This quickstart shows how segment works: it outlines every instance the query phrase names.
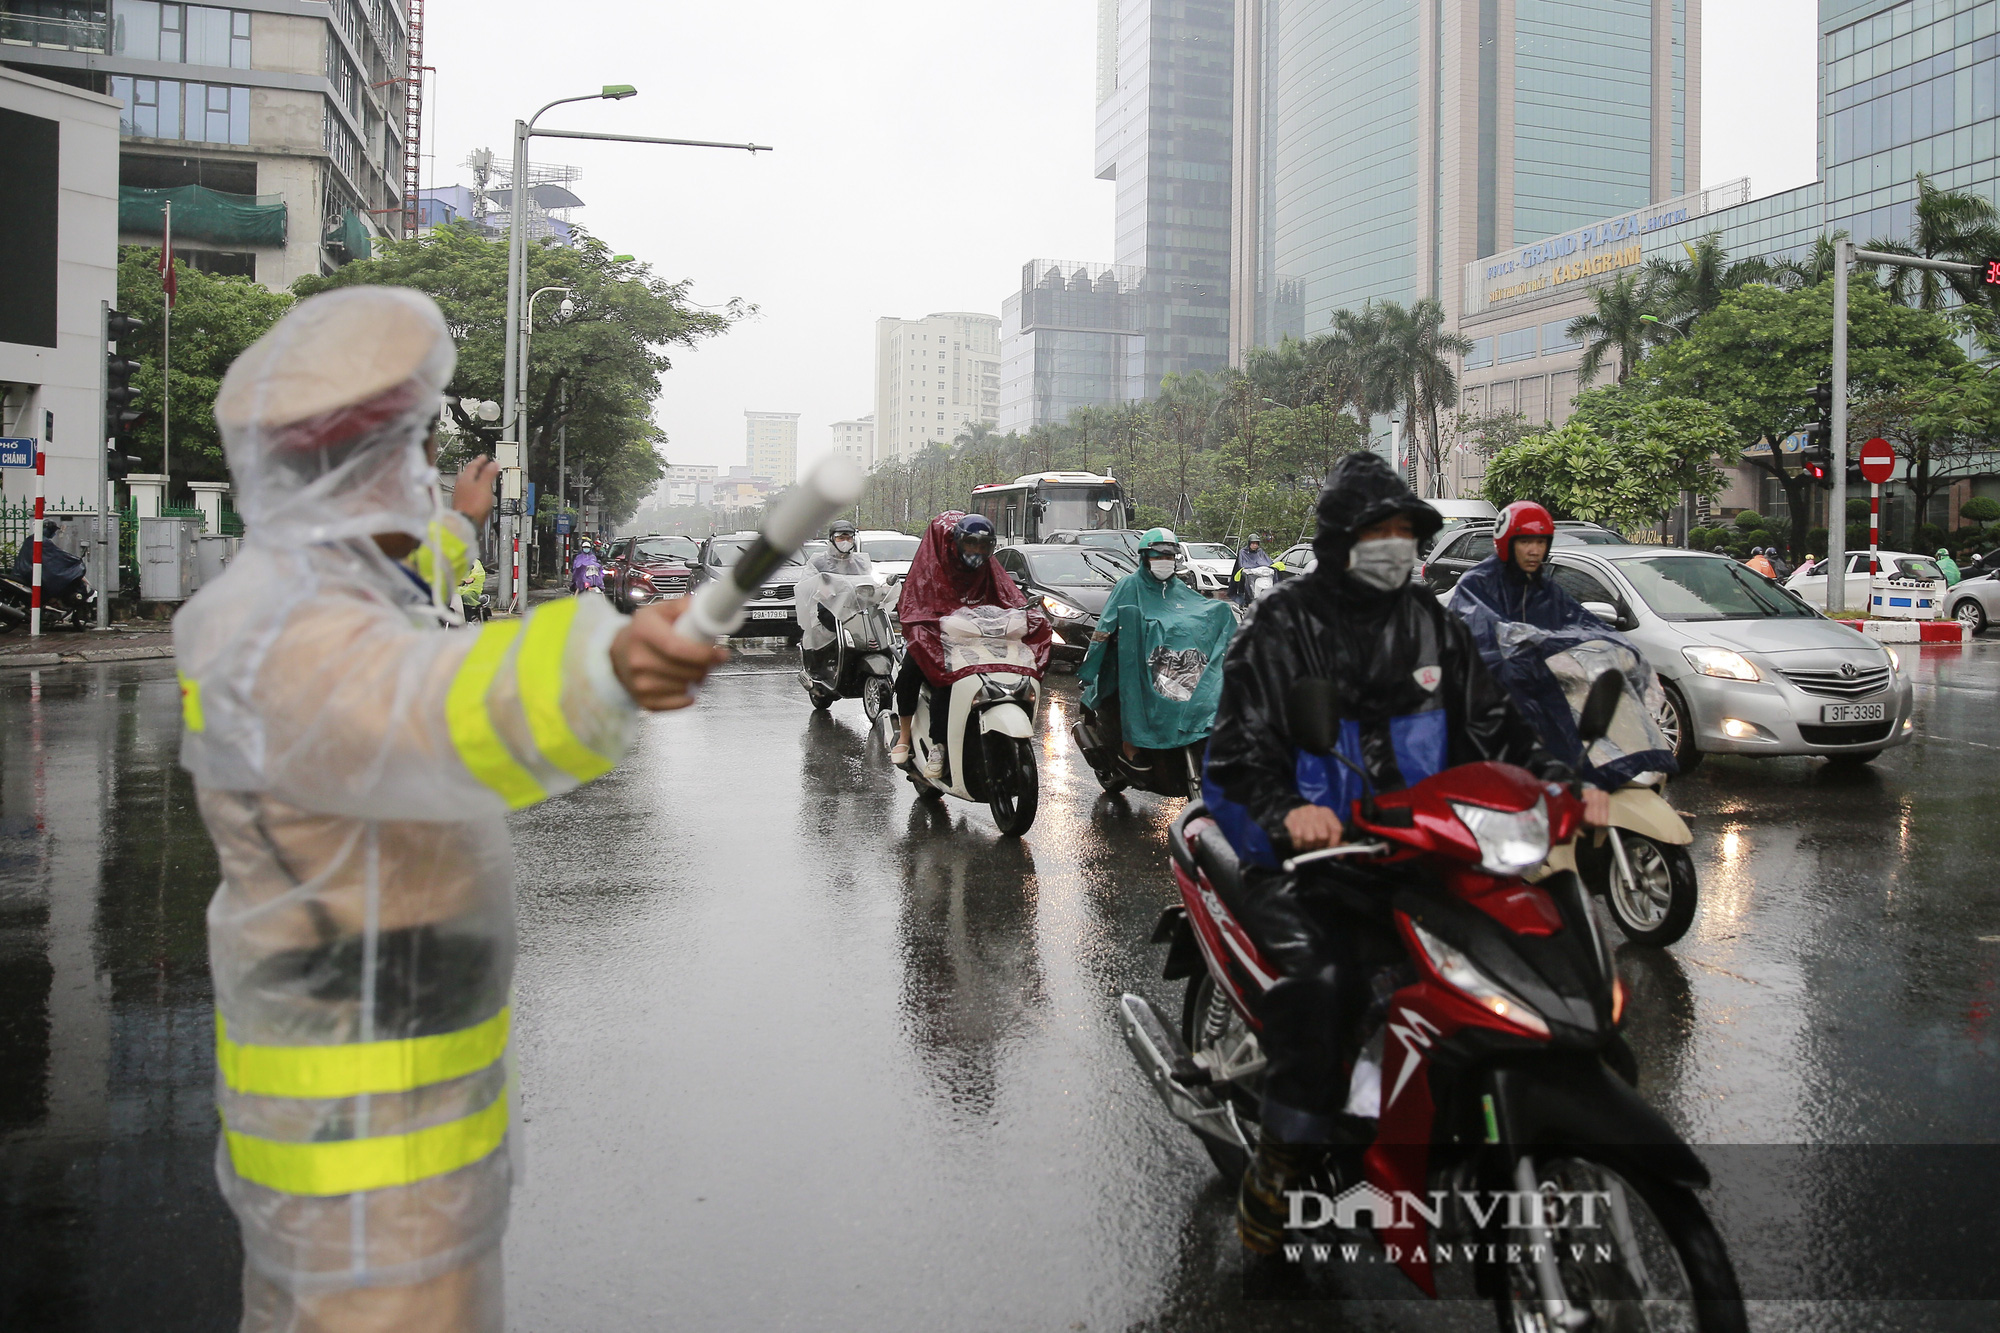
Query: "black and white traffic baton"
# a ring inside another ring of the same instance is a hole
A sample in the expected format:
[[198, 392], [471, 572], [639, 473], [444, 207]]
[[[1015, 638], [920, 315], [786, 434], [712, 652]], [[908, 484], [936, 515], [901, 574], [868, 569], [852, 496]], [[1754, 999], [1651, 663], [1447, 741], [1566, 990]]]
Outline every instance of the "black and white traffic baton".
[[836, 514], [856, 504], [865, 487], [866, 477], [854, 463], [837, 455], [822, 459], [798, 484], [787, 490], [767, 516], [761, 532], [731, 568], [700, 586], [686, 612], [674, 622], [674, 632], [697, 643], [711, 644], [722, 641], [743, 622], [746, 604], [757, 597], [765, 580]]

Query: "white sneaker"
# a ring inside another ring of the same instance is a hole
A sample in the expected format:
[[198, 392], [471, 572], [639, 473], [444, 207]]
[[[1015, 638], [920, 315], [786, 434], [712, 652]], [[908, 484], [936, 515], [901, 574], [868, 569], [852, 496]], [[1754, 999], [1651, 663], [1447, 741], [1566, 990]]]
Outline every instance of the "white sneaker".
[[922, 762], [922, 773], [925, 778], [934, 782], [942, 779], [945, 768], [945, 760], [943, 750], [939, 748], [929, 753]]

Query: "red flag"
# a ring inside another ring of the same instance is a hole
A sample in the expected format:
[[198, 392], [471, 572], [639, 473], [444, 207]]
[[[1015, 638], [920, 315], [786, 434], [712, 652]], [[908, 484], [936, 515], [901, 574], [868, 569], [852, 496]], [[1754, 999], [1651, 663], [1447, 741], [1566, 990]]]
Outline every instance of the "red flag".
[[177, 295], [177, 280], [172, 262], [171, 233], [171, 206], [167, 205], [165, 211], [163, 238], [160, 262], [160, 270], [162, 286], [166, 299], [166, 305], [171, 309]]

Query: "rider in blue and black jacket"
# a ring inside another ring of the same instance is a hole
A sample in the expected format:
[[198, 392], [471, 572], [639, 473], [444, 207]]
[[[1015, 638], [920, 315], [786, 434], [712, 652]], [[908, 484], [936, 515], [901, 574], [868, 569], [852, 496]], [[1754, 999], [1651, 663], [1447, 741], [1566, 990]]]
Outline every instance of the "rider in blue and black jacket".
[[1256, 1004], [1267, 1065], [1261, 1124], [1264, 1138], [1243, 1182], [1238, 1229], [1247, 1247], [1268, 1253], [1283, 1239], [1284, 1189], [1315, 1164], [1319, 1145], [1343, 1141], [1352, 1131], [1341, 1119], [1354, 1031], [1366, 1006], [1368, 976], [1404, 953], [1387, 920], [1384, 872], [1349, 866], [1285, 874], [1283, 858], [1337, 843], [1362, 781], [1338, 760], [1309, 753], [1292, 740], [1286, 701], [1294, 681], [1317, 677], [1331, 682], [1338, 702], [1339, 750], [1363, 770], [1376, 793], [1399, 790], [1456, 764], [1490, 759], [1516, 764], [1549, 781], [1567, 781], [1571, 772], [1545, 750], [1483, 665], [1467, 628], [1410, 579], [1419, 539], [1434, 534], [1443, 520], [1377, 455], [1361, 452], [1341, 459], [1318, 503], [1315, 570], [1278, 588], [1255, 607], [1231, 643], [1203, 784], [1205, 802], [1243, 863], [1241, 900], [1227, 903], [1280, 976]]

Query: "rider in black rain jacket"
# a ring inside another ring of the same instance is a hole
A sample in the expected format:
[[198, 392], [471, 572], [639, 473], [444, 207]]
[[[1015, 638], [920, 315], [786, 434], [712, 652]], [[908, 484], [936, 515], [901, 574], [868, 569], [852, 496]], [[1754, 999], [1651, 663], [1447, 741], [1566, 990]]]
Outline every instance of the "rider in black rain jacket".
[[[1512, 762], [1550, 781], [1568, 781], [1570, 771], [1547, 752], [1484, 667], [1468, 629], [1391, 561], [1372, 566], [1376, 587], [1349, 569], [1358, 534], [1403, 515], [1419, 539], [1434, 533], [1442, 521], [1378, 456], [1362, 452], [1342, 459], [1319, 500], [1314, 572], [1283, 585], [1258, 604], [1229, 647], [1218, 714], [1207, 752], [1203, 799], [1244, 864], [1243, 901], [1228, 903], [1280, 976], [1258, 1003], [1267, 1068], [1261, 1123], [1265, 1138], [1246, 1176], [1239, 1205], [1239, 1232], [1247, 1246], [1266, 1253], [1282, 1239], [1283, 1190], [1318, 1157], [1301, 1146], [1339, 1141], [1352, 1032], [1367, 1001], [1367, 976], [1403, 953], [1387, 924], [1351, 910], [1353, 887], [1380, 897], [1380, 871], [1318, 867], [1290, 876], [1277, 867], [1297, 851], [1285, 817], [1305, 805], [1325, 806], [1345, 822], [1361, 781], [1338, 760], [1305, 752], [1291, 738], [1285, 702], [1293, 682], [1314, 676], [1333, 682], [1338, 700], [1340, 751], [1363, 768], [1376, 792], [1399, 790], [1455, 764], [1484, 760]], [[1414, 542], [1401, 549], [1364, 544], [1414, 565]]]

